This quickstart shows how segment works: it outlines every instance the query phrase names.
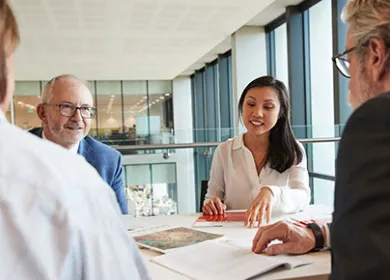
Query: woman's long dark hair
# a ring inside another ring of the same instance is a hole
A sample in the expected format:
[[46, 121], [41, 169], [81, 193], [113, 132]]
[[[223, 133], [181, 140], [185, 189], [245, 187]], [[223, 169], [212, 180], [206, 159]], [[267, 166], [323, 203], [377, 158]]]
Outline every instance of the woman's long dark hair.
[[244, 90], [240, 98], [238, 106], [240, 117], [242, 116], [243, 104], [248, 91], [254, 88], [258, 88], [269, 87], [274, 89], [278, 96], [280, 104], [280, 110], [278, 120], [274, 127], [271, 129], [269, 139], [269, 146], [265, 161], [265, 165], [269, 163], [271, 168], [281, 173], [292, 167], [293, 165], [301, 162], [303, 158], [303, 154], [297, 142], [292, 130], [289, 122], [290, 106], [288, 90], [282, 82], [270, 76], [262, 76], [249, 83]]

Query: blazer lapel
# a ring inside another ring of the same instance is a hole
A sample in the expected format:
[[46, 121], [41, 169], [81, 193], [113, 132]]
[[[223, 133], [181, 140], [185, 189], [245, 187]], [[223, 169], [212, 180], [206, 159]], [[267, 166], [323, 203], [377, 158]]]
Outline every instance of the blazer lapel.
[[87, 142], [84, 137], [80, 142], [78, 150], [78, 154], [79, 154], [85, 158], [90, 164], [94, 166], [95, 158], [94, 160], [94, 155], [92, 151], [92, 149], [88, 142]]
[[34, 128], [30, 130], [29, 131], [29, 132], [39, 137], [40, 138], [42, 138], [43, 128]]

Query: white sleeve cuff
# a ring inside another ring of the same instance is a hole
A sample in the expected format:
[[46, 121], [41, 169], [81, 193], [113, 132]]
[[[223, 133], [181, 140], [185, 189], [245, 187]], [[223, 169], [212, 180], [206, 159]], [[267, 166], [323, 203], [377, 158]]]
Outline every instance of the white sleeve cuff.
[[326, 235], [326, 246], [327, 248], [331, 248], [331, 241], [330, 230], [328, 224], [325, 224], [324, 227], [325, 227]]

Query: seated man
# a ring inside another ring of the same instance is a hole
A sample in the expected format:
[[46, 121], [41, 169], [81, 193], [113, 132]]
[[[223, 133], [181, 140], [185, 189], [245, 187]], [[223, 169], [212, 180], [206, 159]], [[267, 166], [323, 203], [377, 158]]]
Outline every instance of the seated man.
[[96, 115], [96, 110], [93, 106], [93, 97], [86, 83], [82, 80], [75, 76], [69, 75], [62, 75], [54, 78], [45, 85], [42, 96], [42, 104], [37, 105], [37, 113], [43, 124], [43, 128], [36, 128], [29, 131], [37, 136], [51, 141], [75, 153], [82, 155], [97, 171], [100, 175], [111, 187], [114, 191], [123, 215], [128, 213], [126, 196], [124, 190], [124, 185], [122, 175], [122, 161], [121, 154], [117, 151], [108, 146], [97, 141], [87, 135], [90, 129], [91, 123], [91, 119]]

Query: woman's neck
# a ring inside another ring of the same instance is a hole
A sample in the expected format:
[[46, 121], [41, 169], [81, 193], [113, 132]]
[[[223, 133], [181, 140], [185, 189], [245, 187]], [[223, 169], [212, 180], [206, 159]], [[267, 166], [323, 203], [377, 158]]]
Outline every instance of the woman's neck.
[[260, 153], [265, 152], [268, 150], [269, 144], [269, 133], [267, 133], [260, 135], [254, 135], [247, 132], [243, 136], [244, 145], [253, 153]]

